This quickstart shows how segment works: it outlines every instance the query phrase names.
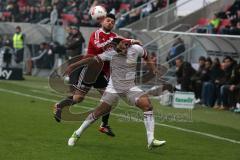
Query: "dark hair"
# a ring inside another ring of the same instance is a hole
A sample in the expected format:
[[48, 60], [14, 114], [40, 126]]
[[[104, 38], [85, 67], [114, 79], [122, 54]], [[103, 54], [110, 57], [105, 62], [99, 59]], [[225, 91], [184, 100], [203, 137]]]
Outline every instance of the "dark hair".
[[157, 56], [156, 52], [151, 52], [151, 56]]
[[209, 62], [212, 66], [212, 60], [209, 56], [206, 60], [206, 62]]
[[110, 13], [109, 13], [105, 16], [112, 19], [114, 19], [115, 22], [116, 18], [114, 14]]
[[229, 59], [232, 63], [233, 61], [232, 57], [228, 56], [226, 56], [223, 60], [223, 62], [228, 59], [228, 61]]
[[184, 61], [184, 57], [182, 56], [180, 56], [176, 58], [175, 61], [178, 60], [182, 62]]
[[39, 44], [45, 46], [49, 44], [46, 42], [42, 42], [43, 43]]
[[232, 75], [236, 77], [240, 76], [240, 62], [238, 65], [237, 63], [235, 67], [234, 68], [234, 75]]
[[200, 56], [199, 59], [199, 61], [206, 61], [206, 58], [204, 56]]
[[220, 65], [220, 61], [219, 58], [215, 58], [214, 61], [215, 66], [216, 65]]
[[240, 66], [240, 62], [238, 65], [237, 63], [236, 70], [238, 70], [239, 72]]
[[22, 27], [18, 26], [15, 28], [21, 30], [21, 28]]

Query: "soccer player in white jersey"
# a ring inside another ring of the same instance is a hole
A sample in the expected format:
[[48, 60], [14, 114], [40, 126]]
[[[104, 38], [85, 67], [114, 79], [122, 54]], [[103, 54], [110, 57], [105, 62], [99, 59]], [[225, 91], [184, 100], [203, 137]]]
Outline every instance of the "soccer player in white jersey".
[[102, 61], [110, 61], [111, 71], [110, 80], [106, 89], [100, 101], [101, 103], [92, 113], [91, 112], [79, 128], [75, 131], [68, 141], [68, 146], [74, 146], [77, 141], [84, 131], [94, 122], [99, 118], [107, 113], [111, 112], [112, 106], [118, 102], [119, 98], [126, 99], [129, 104], [137, 107], [141, 109], [144, 113], [144, 122], [147, 134], [147, 141], [149, 149], [161, 146], [167, 142], [154, 139], [154, 125], [153, 108], [147, 94], [135, 85], [135, 76], [137, 60], [138, 57], [142, 57], [146, 62], [150, 69], [153, 73], [157, 73], [158, 71], [153, 64], [147, 54], [146, 50], [142, 46], [138, 45], [131, 45], [123, 38], [118, 37], [113, 39], [112, 43], [110, 43], [114, 45], [114, 48], [92, 58], [89, 58], [82, 61], [76, 63], [68, 67], [65, 73], [68, 74], [76, 67], [80, 64], [87, 63], [95, 61], [96, 63], [100, 63]]

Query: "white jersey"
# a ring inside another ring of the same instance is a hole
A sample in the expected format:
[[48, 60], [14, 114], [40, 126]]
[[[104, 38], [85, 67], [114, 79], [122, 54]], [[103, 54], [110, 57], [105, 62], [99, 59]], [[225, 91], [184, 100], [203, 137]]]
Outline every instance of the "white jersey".
[[128, 48], [127, 53], [128, 54], [120, 54], [113, 50], [106, 51], [99, 55], [97, 56], [104, 61], [110, 61], [111, 71], [110, 80], [106, 90], [107, 92], [116, 93], [122, 93], [127, 91], [135, 87], [135, 78], [137, 62], [138, 57], [146, 58], [147, 57], [147, 53], [143, 47], [139, 45], [133, 45]]

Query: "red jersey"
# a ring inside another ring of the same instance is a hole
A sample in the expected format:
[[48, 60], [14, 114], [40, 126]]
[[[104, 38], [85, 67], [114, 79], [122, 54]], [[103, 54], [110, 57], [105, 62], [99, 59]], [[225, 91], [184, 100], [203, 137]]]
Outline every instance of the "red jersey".
[[[91, 34], [89, 41], [87, 55], [96, 55], [100, 54], [104, 52], [104, 50], [103, 48], [112, 41], [113, 38], [117, 36], [117, 34], [113, 32], [111, 32], [107, 33], [103, 31], [104, 30], [100, 28]], [[105, 62], [104, 64], [103, 71], [109, 78], [110, 72], [110, 66], [109, 62]]]

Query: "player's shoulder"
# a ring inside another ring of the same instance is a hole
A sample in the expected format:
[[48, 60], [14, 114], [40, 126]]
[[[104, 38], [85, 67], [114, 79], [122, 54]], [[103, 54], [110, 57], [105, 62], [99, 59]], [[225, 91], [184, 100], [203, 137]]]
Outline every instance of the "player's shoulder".
[[143, 47], [141, 45], [135, 44], [133, 45], [131, 45], [129, 49], [134, 50], [138, 50], [136, 51], [143, 50]]
[[97, 31], [92, 32], [91, 37], [95, 37], [93, 38], [98, 39], [101, 37], [117, 37], [118, 35], [114, 32], [107, 33], [105, 32], [100, 28], [96, 30]]
[[[97, 34], [106, 34], [106, 32], [103, 32], [105, 31], [101, 28], [98, 28], [97, 30], [92, 33]], [[110, 33], [111, 33], [111, 32], [110, 31]]]
[[107, 54], [112, 54], [113, 55], [118, 54], [117, 51], [111, 48], [112, 49], [109, 49], [105, 51], [103, 51]]
[[118, 35], [118, 34], [114, 32], [111, 32], [109, 33], [115, 37], [119, 36]]
[[92, 34], [103, 31], [100, 29], [102, 28], [97, 28], [96, 30], [92, 32]]
[[95, 37], [99, 35], [102, 31], [99, 27], [98, 29], [92, 32], [91, 35], [91, 36]]
[[128, 51], [128, 54], [133, 55], [137, 55], [142, 57], [145, 58], [147, 57], [147, 52], [143, 47], [143, 46], [136, 44], [132, 45], [131, 45]]
[[105, 60], [109, 60], [110, 61], [111, 60], [113, 56], [117, 55], [117, 53], [114, 49], [110, 49], [105, 51], [99, 55], [98, 56], [100, 59]]

